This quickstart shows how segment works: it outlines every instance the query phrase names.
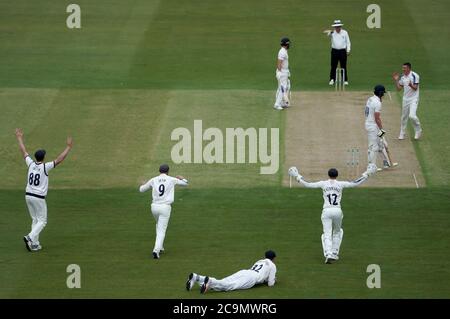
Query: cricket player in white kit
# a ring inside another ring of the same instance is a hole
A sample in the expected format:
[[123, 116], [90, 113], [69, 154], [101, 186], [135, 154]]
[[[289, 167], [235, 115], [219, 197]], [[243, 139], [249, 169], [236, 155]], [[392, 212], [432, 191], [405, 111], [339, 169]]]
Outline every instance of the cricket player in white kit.
[[49, 162], [44, 162], [46, 152], [43, 150], [39, 150], [35, 152], [35, 161], [31, 158], [25, 147], [23, 140], [23, 131], [20, 129], [16, 129], [15, 133], [19, 144], [19, 147], [24, 157], [27, 167], [28, 165], [26, 192], [25, 198], [30, 215], [32, 219], [32, 225], [30, 233], [24, 237], [24, 240], [27, 250], [31, 252], [36, 252], [42, 249], [39, 239], [39, 235], [47, 224], [47, 207], [45, 199], [48, 191], [48, 173], [65, 159], [72, 147], [72, 137], [67, 138], [67, 145], [63, 152], [53, 161]]
[[160, 253], [164, 251], [164, 245], [163, 247], [166, 232], [171, 214], [171, 205], [174, 200], [175, 185], [187, 186], [188, 182], [183, 176], [172, 177], [168, 175], [169, 167], [167, 164], [162, 164], [159, 169], [160, 175], [151, 179], [139, 188], [140, 192], [145, 192], [150, 189], [152, 189], [152, 199], [151, 210], [156, 222], [156, 236], [153, 254], [154, 259], [160, 259]]
[[382, 99], [385, 93], [385, 87], [381, 85], [377, 85], [374, 89], [374, 95], [370, 97], [367, 101], [364, 112], [365, 112], [365, 126], [368, 136], [368, 164], [372, 164], [376, 165], [377, 154], [382, 155], [383, 165], [385, 169], [396, 166], [399, 164], [391, 162], [387, 148], [388, 146], [384, 136], [386, 132], [383, 128], [381, 119]]
[[346, 188], [356, 187], [366, 181], [369, 175], [375, 173], [377, 167], [370, 165], [367, 171], [362, 174], [362, 176], [354, 181], [337, 181], [338, 171], [332, 167], [328, 172], [329, 179], [328, 180], [311, 183], [304, 180], [296, 167], [292, 167], [288, 170], [288, 174], [293, 177], [307, 188], [321, 188], [323, 192], [323, 197], [324, 203], [321, 218], [323, 226], [322, 243], [325, 260], [325, 263], [329, 264], [339, 259], [339, 252], [343, 237], [342, 221], [343, 215], [341, 208], [341, 202], [343, 189]]
[[284, 37], [286, 38], [282, 38], [280, 43], [281, 47], [278, 53], [276, 74], [276, 78], [278, 82], [278, 86], [276, 94], [276, 100], [274, 106], [275, 110], [281, 110], [285, 108], [289, 107], [290, 99], [290, 77], [288, 57], [288, 50], [290, 46], [290, 42], [289, 38]]
[[411, 70], [411, 64], [407, 62], [402, 65], [403, 75], [400, 77], [398, 73], [394, 73], [393, 76], [397, 90], [403, 89], [402, 116], [401, 114], [401, 125], [399, 137], [398, 136], [399, 140], [404, 140], [408, 121], [408, 117], [412, 122], [414, 127], [415, 133], [415, 140], [420, 139], [422, 132], [422, 128], [418, 117], [417, 116], [417, 111], [419, 99], [419, 87], [420, 79], [419, 75], [415, 72]]
[[197, 282], [200, 286], [200, 293], [205, 294], [209, 289], [217, 291], [229, 291], [243, 289], [248, 289], [253, 287], [256, 285], [266, 283], [269, 287], [274, 286], [276, 279], [276, 273], [277, 269], [274, 260], [276, 256], [274, 251], [269, 250], [265, 252], [265, 259], [257, 260], [250, 269], [241, 270], [225, 278], [219, 280], [215, 278], [201, 275], [194, 273], [189, 274], [186, 284], [186, 288], [189, 292]]

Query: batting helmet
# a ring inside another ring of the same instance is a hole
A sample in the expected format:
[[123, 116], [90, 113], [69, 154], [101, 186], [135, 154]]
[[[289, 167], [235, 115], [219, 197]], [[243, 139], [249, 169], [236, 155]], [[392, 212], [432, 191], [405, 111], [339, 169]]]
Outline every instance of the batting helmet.
[[289, 38], [285, 37], [283, 37], [280, 42], [280, 45], [283, 46], [287, 46], [288, 49], [290, 45], [290, 41]]
[[386, 93], [385, 87], [382, 85], [376, 85], [374, 89], [374, 93], [376, 96], [381, 97]]

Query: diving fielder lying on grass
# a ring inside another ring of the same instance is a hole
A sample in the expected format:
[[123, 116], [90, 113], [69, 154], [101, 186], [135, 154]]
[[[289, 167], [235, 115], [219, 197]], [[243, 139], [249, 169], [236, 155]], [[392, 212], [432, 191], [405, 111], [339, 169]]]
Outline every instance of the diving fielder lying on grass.
[[372, 164], [368, 166], [368, 170], [362, 174], [362, 176], [354, 181], [337, 181], [338, 172], [335, 168], [331, 168], [328, 172], [329, 179], [328, 180], [312, 183], [305, 181], [298, 171], [296, 167], [289, 168], [288, 173], [307, 188], [322, 188], [324, 201], [322, 214], [321, 218], [323, 226], [322, 242], [324, 257], [325, 255], [325, 263], [329, 264], [339, 259], [339, 252], [343, 237], [343, 229], [341, 228], [343, 216], [340, 203], [342, 196], [343, 188], [348, 188], [355, 187], [366, 181], [369, 175], [373, 174], [376, 170], [376, 166]]
[[276, 255], [274, 251], [269, 250], [265, 252], [265, 259], [258, 260], [250, 269], [241, 270], [225, 278], [219, 280], [215, 278], [201, 275], [194, 273], [189, 274], [186, 284], [186, 288], [189, 292], [197, 282], [201, 287], [199, 292], [203, 294], [206, 293], [209, 289], [217, 291], [228, 291], [251, 288], [258, 284], [267, 283], [269, 287], [274, 286], [276, 279], [276, 273], [277, 269], [274, 263]]
[[164, 250], [163, 246], [166, 232], [170, 217], [171, 211], [171, 205], [174, 200], [174, 193], [175, 185], [187, 186], [188, 182], [184, 177], [180, 176], [172, 177], [167, 175], [169, 171], [169, 166], [166, 164], [162, 164], [159, 169], [160, 175], [151, 179], [139, 188], [140, 192], [145, 192], [151, 188], [152, 190], [152, 196], [153, 200], [151, 206], [151, 210], [156, 222], [156, 236], [154, 248], [152, 253], [154, 259], [159, 259], [160, 253]]

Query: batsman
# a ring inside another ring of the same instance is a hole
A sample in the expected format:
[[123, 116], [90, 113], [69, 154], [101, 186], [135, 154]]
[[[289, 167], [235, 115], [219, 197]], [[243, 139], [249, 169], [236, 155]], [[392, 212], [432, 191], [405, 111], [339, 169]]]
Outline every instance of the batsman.
[[383, 160], [383, 168], [386, 169], [397, 166], [399, 164], [393, 162], [391, 157], [385, 137], [386, 132], [383, 128], [381, 118], [382, 98], [386, 92], [384, 85], [376, 85], [374, 89], [374, 95], [368, 99], [365, 108], [365, 126], [368, 136], [368, 165], [372, 164], [376, 165], [377, 154], [380, 154]]

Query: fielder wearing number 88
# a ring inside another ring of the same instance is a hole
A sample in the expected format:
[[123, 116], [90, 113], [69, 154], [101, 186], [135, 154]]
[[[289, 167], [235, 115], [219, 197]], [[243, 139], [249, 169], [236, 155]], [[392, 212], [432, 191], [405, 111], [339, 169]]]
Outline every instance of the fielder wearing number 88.
[[188, 182], [183, 176], [172, 177], [167, 175], [169, 171], [169, 166], [166, 164], [162, 164], [159, 169], [160, 175], [151, 179], [139, 188], [140, 192], [145, 192], [151, 188], [152, 190], [152, 199], [151, 210], [156, 222], [156, 236], [154, 248], [152, 254], [154, 259], [160, 259], [160, 253], [164, 251], [164, 240], [170, 217], [171, 211], [171, 205], [174, 200], [174, 193], [175, 185], [187, 186]]
[[348, 188], [355, 187], [362, 184], [368, 177], [376, 172], [376, 165], [369, 165], [367, 171], [364, 172], [361, 177], [353, 181], [337, 181], [338, 172], [335, 168], [331, 168], [328, 172], [329, 179], [313, 183], [305, 181], [298, 171], [297, 167], [292, 167], [288, 170], [288, 174], [293, 177], [307, 188], [321, 188], [323, 192], [323, 197], [324, 203], [321, 218], [323, 226], [323, 233], [321, 237], [322, 240], [323, 252], [325, 259], [325, 263], [329, 264], [339, 259], [339, 252], [343, 237], [343, 232], [342, 225], [343, 213], [341, 209], [341, 202], [343, 189]]
[[68, 137], [66, 141], [67, 145], [63, 152], [54, 160], [50, 162], [44, 162], [46, 151], [41, 149], [35, 152], [34, 154], [36, 161], [33, 160], [26, 150], [23, 139], [23, 134], [22, 130], [18, 128], [15, 133], [19, 144], [19, 147], [24, 157], [26, 164], [28, 167], [27, 178], [26, 195], [25, 197], [29, 213], [32, 219], [32, 224], [31, 231], [28, 235], [24, 236], [24, 240], [27, 250], [31, 252], [36, 252], [42, 249], [39, 239], [39, 235], [47, 224], [47, 205], [45, 200], [48, 190], [48, 173], [65, 159], [72, 147], [72, 138]]

